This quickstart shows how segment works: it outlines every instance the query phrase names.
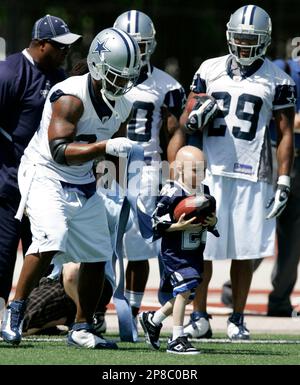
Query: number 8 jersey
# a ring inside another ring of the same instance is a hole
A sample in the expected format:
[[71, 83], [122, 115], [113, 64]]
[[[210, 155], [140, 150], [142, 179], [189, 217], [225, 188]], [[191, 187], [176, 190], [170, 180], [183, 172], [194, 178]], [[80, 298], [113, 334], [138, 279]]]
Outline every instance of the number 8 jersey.
[[271, 161], [270, 143], [268, 129], [274, 110], [283, 109], [287, 107], [294, 107], [296, 94], [295, 84], [292, 79], [269, 60], [257, 61], [247, 68], [247, 74], [241, 72], [233, 56], [227, 55], [225, 56], [211, 59], [204, 61], [195, 74], [191, 90], [196, 93], [205, 92], [213, 96], [217, 101], [220, 111], [208, 129], [204, 131], [203, 140], [203, 148], [207, 158], [208, 168], [212, 174], [217, 175], [244, 179], [255, 182], [259, 180], [271, 182]]

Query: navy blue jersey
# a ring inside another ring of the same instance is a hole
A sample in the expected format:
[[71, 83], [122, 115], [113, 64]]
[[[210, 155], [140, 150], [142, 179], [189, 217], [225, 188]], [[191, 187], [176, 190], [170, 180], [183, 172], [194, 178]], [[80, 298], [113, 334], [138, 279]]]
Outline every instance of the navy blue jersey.
[[[166, 231], [172, 224], [176, 222], [173, 217], [174, 210], [178, 203], [184, 198], [190, 195], [188, 191], [179, 182], [173, 181], [169, 181], [162, 189], [157, 203], [157, 207], [153, 216], [153, 222], [154, 238], [162, 237], [161, 246], [161, 257], [164, 263], [165, 271], [166, 274], [171, 274], [174, 272], [184, 272], [184, 275], [189, 274], [201, 275], [203, 264], [203, 252], [205, 247], [206, 235], [207, 231], [215, 232], [213, 228], [204, 228], [201, 232], [196, 232], [191, 230], [187, 231], [180, 231], [168, 232]], [[209, 194], [209, 188], [204, 185], [204, 193]], [[186, 276], [185, 278], [194, 278]]]
[[58, 82], [65, 79], [65, 74], [63, 70], [57, 70], [46, 73], [41, 70], [33, 61], [26, 51], [22, 53], [18, 53], [8, 56], [6, 60], [0, 63], [0, 197], [15, 199], [19, 197], [17, 179], [17, 172], [19, 165], [21, 156], [39, 125], [41, 118], [44, 104], [47, 95], [51, 87]]

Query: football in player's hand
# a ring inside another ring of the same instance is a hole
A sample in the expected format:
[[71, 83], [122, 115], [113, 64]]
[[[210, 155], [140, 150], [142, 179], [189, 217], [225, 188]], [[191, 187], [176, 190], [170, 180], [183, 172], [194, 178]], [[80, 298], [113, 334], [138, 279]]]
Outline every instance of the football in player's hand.
[[191, 217], [196, 217], [195, 221], [191, 223], [199, 223], [203, 224], [207, 216], [211, 216], [216, 210], [216, 203], [215, 198], [207, 194], [202, 195], [195, 195], [187, 197], [183, 199], [179, 202], [175, 208], [173, 215], [174, 219], [178, 221], [182, 214], [185, 214], [184, 221], [193, 218]]
[[185, 125], [188, 133], [192, 133], [200, 129], [201, 130], [209, 123], [214, 119], [218, 111], [218, 105], [216, 101], [212, 96], [207, 94], [201, 93], [202, 94], [195, 95], [189, 99], [186, 106], [186, 110], [188, 114], [188, 118]]
[[195, 95], [187, 101], [186, 108], [186, 109], [189, 115], [190, 114], [192, 110], [199, 108], [199, 106], [203, 104], [205, 101], [209, 99], [215, 102], [215, 99], [211, 96], [205, 93], [201, 93], [196, 95]]

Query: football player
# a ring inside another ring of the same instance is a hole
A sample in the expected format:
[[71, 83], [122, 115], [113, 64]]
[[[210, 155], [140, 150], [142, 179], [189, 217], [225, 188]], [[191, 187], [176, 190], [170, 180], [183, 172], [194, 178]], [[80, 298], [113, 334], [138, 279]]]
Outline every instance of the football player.
[[117, 29], [108, 28], [97, 34], [91, 44], [88, 56], [89, 74], [71, 77], [52, 88], [47, 98], [40, 126], [25, 151], [19, 171], [19, 183], [22, 199], [18, 212], [21, 216], [24, 206], [30, 220], [33, 240], [27, 252], [16, 290], [15, 298], [8, 307], [2, 323], [2, 336], [5, 341], [15, 345], [20, 343], [22, 335], [22, 328], [26, 299], [49, 265], [53, 257], [56, 262], [81, 262], [78, 280], [78, 301], [76, 319], [68, 338], [68, 345], [89, 348], [116, 348], [116, 344], [110, 342], [95, 334], [92, 324], [92, 317], [102, 290], [105, 262], [111, 259], [113, 253], [109, 228], [102, 195], [96, 193], [96, 183], [92, 169], [94, 160], [107, 154], [118, 157], [126, 157], [133, 144], [125, 136], [132, 105], [124, 96], [134, 84], [139, 74], [140, 66], [140, 54], [138, 45], [127, 33]]
[[[293, 161], [293, 129], [295, 98], [296, 93], [294, 80], [265, 57], [267, 49], [271, 42], [271, 20], [268, 14], [259, 6], [249, 5], [240, 8], [232, 14], [228, 23], [226, 33], [229, 50], [229, 55], [206, 60], [197, 71], [194, 77], [189, 98], [198, 93], [207, 93], [215, 98], [219, 107], [219, 111], [212, 123], [203, 130], [200, 124], [202, 111], [183, 112], [181, 123], [191, 129], [203, 131], [203, 147], [207, 160], [207, 177], [206, 182], [217, 202], [217, 212], [221, 236], [217, 239], [208, 235], [207, 243], [204, 255], [206, 261], [203, 281], [196, 295], [191, 321], [184, 331], [194, 337], [201, 337], [207, 333], [211, 334], [208, 315], [206, 311], [207, 288], [211, 277], [213, 260], [231, 259], [231, 274], [233, 298], [233, 312], [228, 321], [227, 335], [231, 339], [249, 339], [250, 334], [244, 323], [244, 311], [252, 277], [253, 259], [274, 255], [275, 219], [284, 209], [287, 202], [290, 188], [290, 173]], [[273, 198], [272, 180], [271, 153], [268, 126], [273, 116], [278, 134], [277, 152], [278, 170], [277, 189]], [[174, 153], [185, 142], [183, 131], [177, 131], [171, 144]]]
[[[133, 103], [133, 115], [127, 127], [129, 139], [143, 145], [146, 164], [143, 169], [141, 185], [141, 199], [147, 213], [151, 216], [155, 207], [155, 200], [159, 193], [159, 168], [162, 151], [160, 140], [160, 133], [162, 129], [170, 137], [179, 125], [179, 119], [185, 103], [185, 93], [181, 85], [169, 75], [151, 64], [150, 59], [155, 49], [156, 44], [155, 35], [155, 29], [152, 21], [147, 15], [139, 11], [131, 10], [120, 15], [115, 21], [114, 26], [128, 32], [130, 36], [134, 38], [140, 47], [142, 64], [141, 72], [136, 85], [131, 91], [126, 94], [126, 99]], [[134, 224], [125, 235], [124, 241], [126, 254], [128, 261], [126, 272], [126, 296], [132, 308], [133, 318], [137, 316], [142, 300], [149, 272], [149, 258], [157, 257], [157, 242], [150, 245], [144, 241], [138, 229], [137, 219], [135, 219]]]

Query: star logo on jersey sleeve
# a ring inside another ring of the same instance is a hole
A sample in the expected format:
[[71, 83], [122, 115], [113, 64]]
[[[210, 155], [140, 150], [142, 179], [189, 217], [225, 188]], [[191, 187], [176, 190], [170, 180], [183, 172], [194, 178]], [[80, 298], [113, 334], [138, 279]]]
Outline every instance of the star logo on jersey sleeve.
[[94, 53], [98, 53], [100, 56], [102, 52], [111, 52], [106, 46], [107, 41], [108, 39], [106, 40], [101, 42], [98, 40], [97, 39], [97, 44], [93, 52]]
[[296, 99], [294, 93], [295, 92], [292, 92], [290, 97], [287, 97], [288, 102], [290, 102], [292, 104], [296, 104]]

